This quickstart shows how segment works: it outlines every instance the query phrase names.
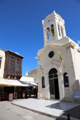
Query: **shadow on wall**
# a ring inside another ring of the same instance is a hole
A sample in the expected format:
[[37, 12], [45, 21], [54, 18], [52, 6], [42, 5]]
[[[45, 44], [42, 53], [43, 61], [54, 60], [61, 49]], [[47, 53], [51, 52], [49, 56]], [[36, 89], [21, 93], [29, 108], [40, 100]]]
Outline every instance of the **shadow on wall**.
[[71, 86], [72, 91], [79, 91], [79, 80], [75, 80], [74, 84]]
[[72, 94], [72, 99], [71, 97], [72, 101], [74, 101], [74, 96], [76, 91], [79, 91], [80, 87], [79, 86], [79, 80], [75, 80], [74, 84], [71, 86]]

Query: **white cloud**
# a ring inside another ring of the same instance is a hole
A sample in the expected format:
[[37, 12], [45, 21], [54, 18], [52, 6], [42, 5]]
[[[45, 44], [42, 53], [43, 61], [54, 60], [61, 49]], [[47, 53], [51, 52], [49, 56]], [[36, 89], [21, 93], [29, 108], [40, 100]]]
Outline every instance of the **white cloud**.
[[[15, 54], [22, 56], [20, 53], [16, 52], [13, 53], [17, 53]], [[23, 57], [24, 57], [24, 56], [23, 55]]]
[[80, 40], [77, 41], [78, 45], [80, 45]]
[[17, 52], [14, 52], [19, 55], [21, 55]]

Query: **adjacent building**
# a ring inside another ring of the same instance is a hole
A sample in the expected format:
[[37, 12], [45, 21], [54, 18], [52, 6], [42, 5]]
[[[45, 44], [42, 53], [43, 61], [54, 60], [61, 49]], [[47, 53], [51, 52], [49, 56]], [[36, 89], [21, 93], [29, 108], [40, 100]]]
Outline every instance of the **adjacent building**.
[[9, 50], [5, 51], [5, 50], [0, 49], [0, 77], [5, 78], [11, 79], [15, 79], [19, 80], [21, 78], [22, 74], [22, 62], [23, 56], [17, 54]]
[[20, 55], [13, 52], [9, 50], [5, 51], [5, 50], [0, 49], [0, 100], [8, 100], [8, 96], [11, 92], [12, 93], [14, 94], [14, 98], [15, 98], [15, 93], [19, 99], [20, 98], [22, 97], [22, 91], [25, 89], [26, 85], [20, 82], [20, 79], [22, 75], [22, 62], [23, 56]]
[[[31, 98], [35, 97], [35, 89], [36, 91], [38, 87], [37, 82], [34, 77], [30, 76], [32, 77], [28, 76], [22, 76], [20, 79], [20, 80], [23, 84], [24, 81], [25, 85], [27, 83], [26, 91], [27, 97], [33, 97]], [[37, 96], [36, 95], [36, 97], [37, 97]]]
[[57, 99], [65, 101], [71, 101], [74, 99], [74, 95], [75, 91], [80, 91], [80, 48], [77, 43], [76, 44], [73, 40], [66, 36], [65, 26], [65, 22], [63, 18], [58, 14], [54, 11], [49, 15], [43, 20], [42, 20], [44, 36], [44, 47], [38, 51], [36, 59], [37, 59], [39, 64], [38, 65], [38, 98], [45, 99]]
[[26, 76], [31, 77], [35, 80], [33, 81], [38, 84], [38, 69], [36, 68], [30, 71], [31, 72], [26, 72]]
[[[23, 76], [22, 75], [22, 61], [24, 57], [16, 53], [9, 50], [5, 51], [5, 50], [0, 49], [0, 100], [8, 100], [9, 96], [9, 94], [13, 93], [11, 94], [13, 94], [13, 98], [15, 99], [20, 98], [35, 97], [34, 92], [35, 89], [37, 89], [37, 83], [36, 85], [37, 81], [36, 77], [37, 75], [37, 69], [33, 70], [33, 72], [31, 71], [29, 75], [29, 76]], [[30, 78], [30, 74], [31, 76]]]

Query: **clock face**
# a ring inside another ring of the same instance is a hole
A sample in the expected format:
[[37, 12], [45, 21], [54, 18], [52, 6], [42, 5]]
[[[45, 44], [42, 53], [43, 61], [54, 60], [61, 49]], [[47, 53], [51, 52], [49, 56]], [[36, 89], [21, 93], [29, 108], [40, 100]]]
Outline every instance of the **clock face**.
[[48, 58], [52, 58], [54, 56], [54, 52], [52, 51], [50, 51], [48, 56], [50, 57]]

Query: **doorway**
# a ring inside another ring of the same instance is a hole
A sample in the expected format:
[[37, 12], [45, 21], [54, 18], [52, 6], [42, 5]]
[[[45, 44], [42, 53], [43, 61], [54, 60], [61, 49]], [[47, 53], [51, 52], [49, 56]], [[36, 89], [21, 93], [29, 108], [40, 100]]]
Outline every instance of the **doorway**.
[[50, 97], [52, 99], [59, 99], [59, 92], [58, 79], [58, 73], [56, 69], [54, 68], [52, 68], [49, 72], [49, 83]]

